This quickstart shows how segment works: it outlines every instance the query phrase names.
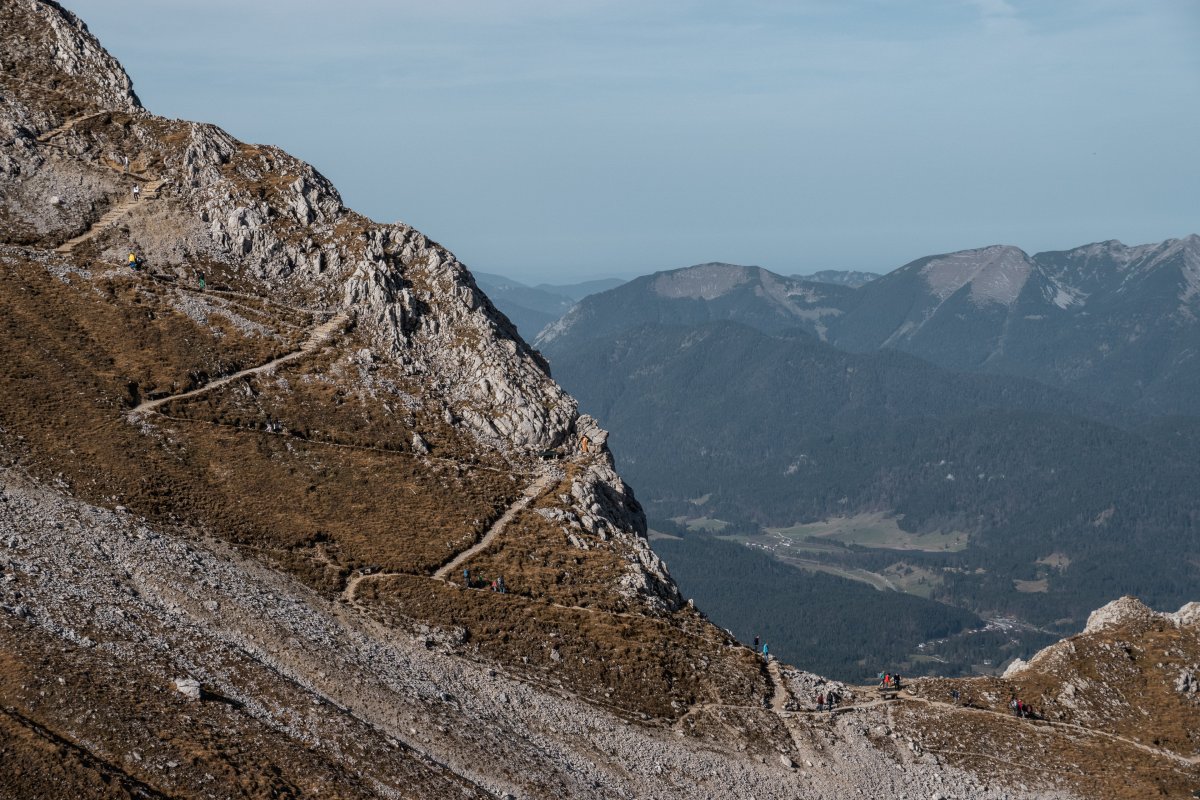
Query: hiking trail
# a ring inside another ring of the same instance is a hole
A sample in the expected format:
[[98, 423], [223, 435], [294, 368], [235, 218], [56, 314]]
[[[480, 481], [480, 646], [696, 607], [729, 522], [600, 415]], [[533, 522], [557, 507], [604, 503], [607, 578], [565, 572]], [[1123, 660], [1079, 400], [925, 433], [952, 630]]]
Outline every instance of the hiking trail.
[[327, 341], [334, 333], [343, 329], [348, 319], [348, 312], [341, 312], [322, 324], [312, 329], [309, 336], [297, 350], [258, 366], [242, 370], [214, 380], [198, 388], [181, 393], [142, 402], [128, 413], [129, 418], [136, 418], [146, 414], [171, 401], [193, 397], [230, 383], [244, 377], [270, 371], [283, 364], [297, 359], [312, 352]]
[[57, 127], [37, 136], [38, 143], [47, 143], [72, 129], [77, 125], [90, 119], [113, 113], [111, 110], [103, 110], [69, 119]]
[[776, 659], [772, 658], [767, 660], [767, 671], [771, 679], [773, 686], [773, 696], [771, 702], [771, 708], [774, 712], [778, 713], [785, 710], [790, 695]]
[[157, 179], [145, 184], [141, 191], [141, 200], [130, 197], [112, 208], [83, 233], [71, 239], [55, 248], [55, 252], [61, 254], [67, 254], [71, 252], [79, 245], [94, 238], [101, 232], [111, 226], [137, 206], [144, 200], [158, 199], [160, 187], [165, 183], [165, 179]]
[[[553, 485], [556, 476], [550, 472], [540, 474], [490, 527], [479, 542], [455, 556], [452, 560], [438, 569], [431, 577], [438, 580], [446, 580], [453, 570], [493, 542], [503, 531], [512, 518]], [[411, 574], [379, 571], [368, 573], [359, 572], [350, 576], [340, 597], [348, 603], [354, 604], [357, 587], [365, 580], [404, 576]]]
[[1129, 738], [1097, 728], [1090, 728], [1072, 723], [1045, 719], [1024, 719], [1008, 713], [991, 709], [970, 707], [913, 695], [901, 698], [905, 701], [913, 701], [935, 706], [948, 707], [970, 712], [988, 714], [1011, 720], [1017, 720], [1037, 726], [1046, 726], [1073, 731], [1091, 736], [1098, 736], [1123, 743], [1136, 749], [1161, 757], [1165, 757], [1183, 764], [1194, 765], [1200, 762], [1200, 756], [1190, 757], [1168, 750], [1141, 743]]
[[488, 530], [478, 543], [460, 553], [454, 558], [435, 572], [432, 577], [444, 581], [458, 567], [491, 544], [502, 532], [516, 514], [527, 507], [530, 503], [551, 487], [556, 479], [553, 473], [547, 471], [527, 486], [523, 493]]

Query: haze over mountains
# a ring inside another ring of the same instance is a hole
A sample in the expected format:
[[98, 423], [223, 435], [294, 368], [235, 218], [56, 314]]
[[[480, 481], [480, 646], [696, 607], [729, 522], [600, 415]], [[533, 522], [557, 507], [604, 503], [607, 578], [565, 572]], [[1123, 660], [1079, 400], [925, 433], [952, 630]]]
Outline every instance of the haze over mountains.
[[473, 273], [479, 286], [488, 296], [509, 318], [523, 335], [531, 340], [547, 325], [564, 315], [574, 304], [588, 295], [614, 288], [624, 282], [618, 279], [604, 279], [564, 285], [541, 284], [531, 287], [503, 276], [478, 271]]
[[[378, 224], [349, 209], [324, 175], [274, 146], [243, 143], [215, 125], [158, 117], [142, 106], [125, 71], [73, 14], [49, 0], [0, 0], [0, 556], [0, 799], [34, 798], [426, 798], [735, 800], [973, 798], [984, 800], [1126, 800], [1182, 796], [1200, 783], [1200, 606], [1156, 613], [1132, 598], [1112, 599], [1090, 615], [1085, 630], [999, 675], [965, 680], [906, 678], [903, 691], [832, 681], [745, 646], [686, 598], [649, 543], [644, 506], [615, 468], [607, 431], [550, 377], [545, 359], [520, 336], [453, 253], [404, 223]], [[665, 372], [674, 353], [725, 341], [727, 376], [759, 349], [774, 349], [814, 378], [841, 369], [834, 402], [808, 397], [807, 414], [829, 413], [847, 438], [876, 421], [871, 442], [898, 422], [890, 456], [916, 450], [896, 410], [928, 405], [931, 426], [995, 397], [1001, 420], [1042, 415], [1061, 402], [1104, 450], [1125, 445], [1100, 421], [1109, 410], [1022, 378], [952, 374], [902, 353], [847, 354], [794, 327], [768, 333], [725, 318], [687, 325], [689, 340], [660, 339]], [[878, 628], [843, 624], [836, 648], [810, 635], [803, 648], [828, 651], [831, 663], [868, 673], [910, 655], [913, 637], [1008, 637], [1002, 626], [973, 633], [975, 613], [852, 583]], [[737, 544], [690, 537], [719, 519], [672, 521], [688, 554], [730, 554], [717, 589], [764, 588], [751, 616], [779, 594], [829, 615], [847, 595], [833, 577], [796, 586], [787, 567]], [[888, 528], [888, 547], [967, 554], [964, 508], [982, 497], [999, 520], [1012, 510], [990, 494], [927, 496], [900, 490], [917, 530]], [[831, 320], [825, 292], [755, 272], [772, 301], [760, 317], [772, 326], [790, 308], [814, 330]], [[920, 564], [906, 572], [869, 564], [900, 584], [1018, 573]], [[1186, 465], [1200, 434], [1171, 420], [1153, 424], [1164, 453]], [[817, 449], [794, 456], [782, 473], [816, 481], [812, 457], [837, 481], [857, 471]], [[945, 444], [955, 459], [987, 458], [1000, 436], [988, 436], [972, 451], [973, 422]], [[1070, 550], [1037, 562], [1072, 577], [1088, 553]], [[701, 450], [679, 451], [670, 468], [709, 467]], [[948, 482], [941, 463], [929, 466], [931, 487], [964, 486], [969, 471]], [[1092, 521], [1097, 530], [1124, 519], [1125, 499]], [[652, 375], [628, 392], [677, 389]], [[681, 501], [694, 510], [718, 506], [716, 493]], [[801, 607], [774, 611], [782, 637]], [[1018, 718], [1006, 704], [1017, 693], [1032, 708]], [[752, 308], [748, 295], [722, 313]], [[686, 295], [690, 280], [665, 282]]]
[[[1199, 576], [1195, 563], [1177, 556], [1195, 549], [1200, 496], [1193, 487], [1200, 460], [1190, 447], [1199, 429], [1200, 396], [1185, 390], [1197, 381], [1194, 341], [1200, 301], [1193, 287], [1200, 238], [1193, 236], [1130, 249], [1113, 242], [1031, 257], [1013, 247], [995, 247], [921, 259], [857, 289], [794, 281], [757, 268], [710, 264], [648, 276], [584, 300], [537, 339], [559, 380], [612, 430], [617, 462], [639, 487], [654, 525], [693, 540], [660, 544], [686, 590], [703, 600], [719, 563], [704, 569], [698, 536], [715, 533], [762, 548], [793, 564], [912, 592], [987, 616], [1014, 616], [1033, 626], [1068, 632], [1106, 593], [1129, 591], [1168, 605], [1184, 599]], [[800, 614], [799, 629], [844, 627], [861, 618], [871, 600], [846, 586], [850, 616]], [[983, 636], [940, 666], [960, 669], [1010, 650]], [[744, 597], [727, 596], [713, 611], [743, 609], [757, 588], [748, 581]], [[1040, 634], [1029, 631], [1020, 649], [1040, 644]]]

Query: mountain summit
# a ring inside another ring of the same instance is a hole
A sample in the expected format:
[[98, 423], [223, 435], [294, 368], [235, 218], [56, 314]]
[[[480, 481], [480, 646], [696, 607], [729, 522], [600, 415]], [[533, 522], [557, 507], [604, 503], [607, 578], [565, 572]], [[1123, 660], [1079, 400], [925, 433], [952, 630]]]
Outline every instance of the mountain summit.
[[818, 336], [823, 336], [853, 295], [853, 290], [847, 287], [787, 278], [758, 267], [713, 262], [641, 277], [608, 291], [585, 298], [561, 319], [544, 329], [534, 344], [560, 350], [566, 339], [590, 338], [614, 334], [639, 323], [686, 324], [722, 320], [738, 321], [771, 332], [800, 326]]

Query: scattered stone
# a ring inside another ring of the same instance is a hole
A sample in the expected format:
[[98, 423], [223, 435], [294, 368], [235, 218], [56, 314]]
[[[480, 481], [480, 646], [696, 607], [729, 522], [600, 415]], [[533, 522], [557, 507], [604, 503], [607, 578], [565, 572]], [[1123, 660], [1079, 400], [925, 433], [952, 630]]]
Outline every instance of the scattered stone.
[[199, 701], [201, 698], [201, 685], [197, 680], [190, 678], [177, 678], [174, 682], [174, 686], [178, 692], [193, 701]]

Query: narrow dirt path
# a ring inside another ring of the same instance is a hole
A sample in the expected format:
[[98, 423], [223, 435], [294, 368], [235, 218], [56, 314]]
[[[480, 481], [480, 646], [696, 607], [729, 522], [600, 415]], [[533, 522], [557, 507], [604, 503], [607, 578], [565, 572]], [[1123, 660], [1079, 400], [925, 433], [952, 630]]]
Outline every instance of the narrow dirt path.
[[[492, 525], [478, 543], [460, 553], [430, 576], [434, 579], [445, 581], [453, 571], [471, 557], [485, 548], [499, 536], [514, 516], [552, 486], [557, 477], [551, 472], [543, 472], [529, 484], [521, 494]], [[351, 604], [355, 603], [355, 597], [358, 586], [365, 580], [375, 580], [403, 576], [411, 576], [412, 573], [382, 572], [356, 573], [351, 575], [341, 595], [341, 599]]]
[[503, 531], [512, 518], [553, 485], [556, 480], [554, 473], [546, 472], [527, 486], [522, 496], [513, 503], [476, 544], [460, 553], [450, 561], [435, 572], [432, 577], [444, 581], [459, 567], [473, 556], [489, 546]]
[[94, 238], [101, 232], [114, 224], [142, 202], [158, 198], [159, 190], [166, 180], [160, 179], [147, 183], [142, 190], [142, 196], [141, 200], [130, 198], [120, 203], [107, 212], [84, 233], [71, 239], [55, 248], [55, 252], [61, 254], [69, 254], [79, 245]]
[[36, 140], [40, 143], [46, 143], [70, 130], [82, 122], [107, 114], [114, 113], [109, 110], [103, 110], [93, 113], [69, 119], [57, 127], [38, 136]]
[[787, 702], [790, 698], [790, 694], [786, 687], [786, 683], [779, 668], [777, 660], [773, 659], [767, 659], [767, 672], [771, 679], [774, 690], [771, 702], [771, 709], [777, 713], [784, 711], [786, 707]]
[[1167, 750], [1138, 742], [1123, 736], [1099, 729], [1085, 727], [1077, 724], [1051, 720], [1022, 719], [1011, 714], [989, 709], [974, 708], [912, 695], [900, 698], [904, 701], [918, 702], [933, 706], [952, 708], [973, 713], [987, 714], [1014, 721], [1028, 723], [1035, 727], [1048, 726], [1093, 736], [1098, 736], [1119, 742], [1156, 756], [1165, 757], [1184, 764], [1193, 765], [1200, 763], [1200, 757], [1189, 757]]
[[348, 312], [341, 312], [311, 331], [309, 336], [299, 349], [261, 365], [243, 370], [212, 381], [199, 388], [181, 393], [143, 402], [127, 413], [130, 418], [142, 416], [169, 402], [199, 395], [247, 376], [270, 371], [283, 364], [299, 358], [310, 353], [323, 344], [337, 331], [342, 329], [348, 320]]

